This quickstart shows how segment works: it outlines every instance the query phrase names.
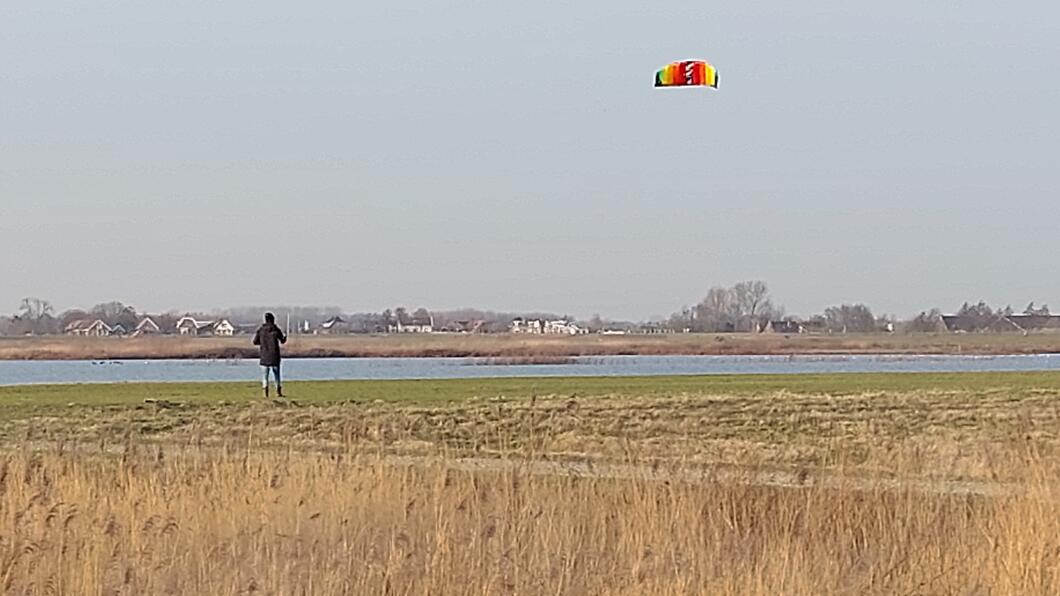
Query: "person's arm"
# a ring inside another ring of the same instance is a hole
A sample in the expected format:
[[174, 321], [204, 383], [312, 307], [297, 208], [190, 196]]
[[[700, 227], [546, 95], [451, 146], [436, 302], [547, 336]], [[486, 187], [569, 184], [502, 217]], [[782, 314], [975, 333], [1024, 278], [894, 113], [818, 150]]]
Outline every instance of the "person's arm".
[[256, 333], [253, 339], [253, 345], [258, 346], [260, 345], [261, 341], [260, 342], [261, 329], [259, 328], [256, 332]]
[[287, 340], [287, 336], [281, 331], [279, 331], [279, 333], [278, 337], [281, 344], [285, 344]]

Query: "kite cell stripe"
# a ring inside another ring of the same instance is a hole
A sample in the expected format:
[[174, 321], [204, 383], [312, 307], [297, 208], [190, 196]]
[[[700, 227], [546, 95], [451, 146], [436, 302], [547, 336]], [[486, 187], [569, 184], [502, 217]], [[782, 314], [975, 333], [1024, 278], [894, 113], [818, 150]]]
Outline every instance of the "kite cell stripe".
[[655, 87], [705, 86], [718, 88], [718, 74], [714, 66], [704, 61], [681, 61], [666, 65], [656, 73], [655, 82]]

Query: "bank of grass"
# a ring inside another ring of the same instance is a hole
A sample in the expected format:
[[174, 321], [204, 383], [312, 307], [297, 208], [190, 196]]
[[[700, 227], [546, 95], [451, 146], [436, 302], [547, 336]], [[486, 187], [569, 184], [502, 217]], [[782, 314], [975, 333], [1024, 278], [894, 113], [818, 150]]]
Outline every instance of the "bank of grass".
[[[1030, 392], [1060, 392], [1060, 371], [1029, 372], [766, 374], [644, 376], [606, 377], [533, 377], [462, 379], [318, 381], [286, 383], [287, 392], [300, 403], [310, 404], [351, 401], [372, 402], [376, 401], [430, 404], [465, 401], [473, 398], [522, 399], [544, 396], [592, 397], [603, 396], [627, 398], [682, 395], [813, 394], [837, 396], [877, 392], [897, 393], [915, 391], [956, 392], [969, 395], [1000, 391], [1018, 395]], [[0, 415], [26, 408], [77, 405], [125, 405], [142, 403], [144, 399], [173, 400], [195, 404], [252, 402], [261, 400], [259, 385], [255, 382], [193, 382], [189, 383], [135, 383], [34, 385], [0, 386]]]

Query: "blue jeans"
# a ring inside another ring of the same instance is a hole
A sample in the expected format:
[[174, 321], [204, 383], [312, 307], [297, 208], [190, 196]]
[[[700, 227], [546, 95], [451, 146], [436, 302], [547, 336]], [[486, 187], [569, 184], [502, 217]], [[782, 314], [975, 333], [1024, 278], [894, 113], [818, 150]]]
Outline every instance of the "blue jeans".
[[275, 383], [278, 388], [282, 386], [281, 377], [280, 366], [263, 366], [263, 376], [262, 387], [268, 389], [270, 370], [275, 380]]

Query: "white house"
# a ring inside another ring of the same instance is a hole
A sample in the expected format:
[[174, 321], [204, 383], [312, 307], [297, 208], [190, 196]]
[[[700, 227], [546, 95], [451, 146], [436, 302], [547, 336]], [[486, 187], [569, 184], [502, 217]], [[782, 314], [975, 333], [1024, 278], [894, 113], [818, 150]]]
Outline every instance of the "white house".
[[433, 315], [418, 315], [420, 316], [404, 314], [404, 316], [399, 315], [395, 315], [388, 326], [388, 333], [433, 333], [434, 324]]
[[545, 321], [544, 334], [572, 335], [577, 335], [586, 333], [589, 331], [580, 327], [572, 321], [562, 320]]
[[539, 334], [543, 333], [543, 321], [534, 319], [524, 319], [520, 317], [515, 319], [509, 327], [509, 332], [517, 334]]
[[576, 335], [588, 333], [588, 330], [580, 327], [573, 322], [568, 320], [543, 320], [516, 318], [509, 327], [510, 333], [523, 334], [568, 335]]
[[227, 337], [233, 336], [235, 332], [235, 328], [228, 319], [221, 319], [212, 325], [212, 335]]
[[156, 335], [161, 333], [161, 328], [149, 317], [144, 317], [138, 324], [131, 335], [135, 337], [143, 335]]
[[100, 319], [82, 319], [69, 323], [65, 329], [65, 332], [70, 335], [92, 337], [102, 337], [112, 335], [112, 328]]
[[212, 321], [199, 321], [189, 316], [185, 316], [177, 321], [176, 326], [177, 331], [180, 335], [199, 336], [206, 336], [212, 334], [215, 323]]
[[349, 333], [349, 324], [340, 316], [333, 316], [322, 323], [316, 333], [323, 334], [342, 334]]

